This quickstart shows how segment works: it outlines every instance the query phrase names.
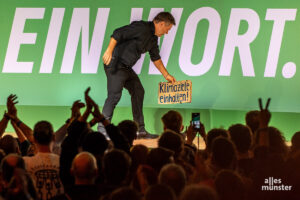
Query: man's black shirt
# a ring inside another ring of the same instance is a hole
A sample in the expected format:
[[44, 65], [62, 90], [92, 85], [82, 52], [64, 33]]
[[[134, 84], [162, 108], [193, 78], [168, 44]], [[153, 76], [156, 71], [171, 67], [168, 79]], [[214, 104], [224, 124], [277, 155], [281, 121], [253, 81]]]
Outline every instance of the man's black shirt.
[[151, 60], [155, 61], [160, 59], [158, 44], [158, 36], [154, 35], [155, 31], [154, 23], [152, 22], [139, 21], [135, 21], [128, 25], [124, 26], [116, 29], [111, 36], [118, 42], [115, 48], [113, 53], [113, 57], [112, 64], [116, 62], [120, 62], [129, 67], [133, 66], [141, 56], [142, 53], [149, 52]]

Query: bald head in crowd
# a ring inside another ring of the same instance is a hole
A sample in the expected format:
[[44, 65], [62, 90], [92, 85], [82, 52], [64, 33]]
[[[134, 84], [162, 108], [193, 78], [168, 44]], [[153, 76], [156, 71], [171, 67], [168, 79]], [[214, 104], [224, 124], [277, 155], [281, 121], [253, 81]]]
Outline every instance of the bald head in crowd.
[[14, 169], [17, 168], [25, 169], [25, 165], [24, 161], [21, 156], [20, 156], [16, 154], [9, 154], [2, 160], [1, 165], [1, 170], [3, 174], [3, 179], [8, 182], [9, 182], [11, 178], [13, 175]]
[[95, 158], [91, 153], [85, 152], [81, 152], [75, 157], [72, 163], [72, 167], [71, 170], [75, 178], [75, 183], [76, 185], [85, 184], [94, 184], [95, 178], [97, 176], [98, 166], [97, 168], [97, 163]]

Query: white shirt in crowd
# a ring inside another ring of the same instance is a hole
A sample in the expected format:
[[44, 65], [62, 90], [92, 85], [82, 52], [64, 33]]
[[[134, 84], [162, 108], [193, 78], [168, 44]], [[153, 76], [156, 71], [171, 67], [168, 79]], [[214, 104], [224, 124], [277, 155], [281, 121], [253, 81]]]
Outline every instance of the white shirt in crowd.
[[55, 196], [64, 192], [63, 186], [60, 180], [59, 173], [59, 156], [53, 153], [44, 153], [38, 152], [35, 156], [31, 157], [23, 157], [25, 161], [27, 171], [29, 172], [35, 184], [35, 186], [37, 193], [38, 199], [48, 200]]

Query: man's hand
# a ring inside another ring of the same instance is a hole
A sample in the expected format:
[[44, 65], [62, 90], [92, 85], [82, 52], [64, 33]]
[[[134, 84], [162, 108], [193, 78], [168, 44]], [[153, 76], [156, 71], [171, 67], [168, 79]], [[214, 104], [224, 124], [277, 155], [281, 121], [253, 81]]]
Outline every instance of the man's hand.
[[12, 94], [7, 98], [7, 105], [8, 113], [7, 113], [12, 119], [17, 118], [17, 110], [15, 106], [15, 104], [17, 104], [18, 103], [17, 98], [17, 96]]
[[200, 128], [199, 133], [203, 139], [206, 144], [206, 133], [204, 124], [200, 122]]
[[112, 37], [111, 37], [108, 47], [105, 52], [102, 58], [103, 59], [103, 63], [106, 65], [109, 65], [111, 61], [112, 57], [112, 54], [114, 49], [117, 44], [117, 41]]
[[268, 98], [265, 109], [263, 109], [262, 102], [261, 98], [259, 98], [259, 105], [260, 109], [259, 118], [260, 128], [264, 128], [269, 126], [268, 125], [270, 121], [271, 117], [271, 113], [269, 112], [268, 107], [270, 102], [270, 98]]
[[88, 111], [91, 111], [93, 107], [93, 101], [89, 95], [89, 92], [91, 88], [89, 87], [88, 87], [85, 92], [85, 96], [86, 108]]
[[194, 144], [193, 143], [194, 138], [195, 139], [197, 132], [196, 128], [195, 130], [192, 124], [189, 124], [191, 125], [187, 128], [186, 133], [187, 138], [186, 143], [190, 145]]
[[167, 75], [166, 75], [165, 79], [169, 82], [173, 84], [176, 82], [176, 79], [172, 76], [169, 74]]
[[76, 119], [80, 117], [81, 116], [80, 109], [84, 107], [86, 105], [83, 103], [79, 101], [81, 100], [78, 100], [74, 102], [71, 109], [72, 111], [71, 119], [72, 117], [72, 119]]
[[103, 118], [105, 118], [102, 113], [101, 113], [98, 105], [93, 101], [94, 112], [93, 110], [92, 114], [93, 116], [96, 121], [96, 122], [100, 122]]
[[106, 50], [102, 58], [103, 59], [103, 63], [106, 65], [109, 65], [111, 61], [112, 57], [112, 52], [111, 52], [107, 50]]

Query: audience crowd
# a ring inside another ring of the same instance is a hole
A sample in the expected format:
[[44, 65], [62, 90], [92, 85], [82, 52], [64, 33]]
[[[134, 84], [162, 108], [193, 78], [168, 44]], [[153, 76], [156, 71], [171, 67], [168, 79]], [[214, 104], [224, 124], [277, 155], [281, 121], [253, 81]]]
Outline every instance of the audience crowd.
[[[269, 126], [271, 115], [267, 108], [248, 112], [245, 117], [245, 124], [234, 124], [227, 129], [214, 128], [207, 132], [201, 122], [201, 129], [195, 129], [191, 124], [184, 130], [183, 119], [179, 112], [171, 110], [163, 115], [161, 119], [164, 127], [157, 141], [158, 147], [150, 149], [143, 145], [134, 145], [134, 140], [137, 139], [138, 127], [135, 121], [125, 120], [116, 125], [105, 119], [98, 106], [89, 95], [90, 87], [84, 93], [85, 104], [76, 100], [71, 107], [71, 116], [58, 130], [54, 131], [51, 123], [47, 121], [40, 121], [35, 124], [33, 129], [20, 119], [17, 110], [17, 95], [10, 95], [7, 99], [7, 108], [0, 123], [0, 173], [0, 199], [25, 200], [66, 200], [70, 199], [75, 200], [254, 200], [280, 200], [284, 199], [293, 200], [300, 199], [300, 131], [294, 134], [291, 141], [291, 146], [287, 146], [283, 133], [275, 127]], [[109, 140], [101, 133], [90, 129], [98, 123], [102, 123], [105, 127]], [[17, 138], [8, 135], [2, 136], [9, 122], [14, 128]], [[205, 146], [199, 149], [193, 142], [197, 135], [203, 139]]]

